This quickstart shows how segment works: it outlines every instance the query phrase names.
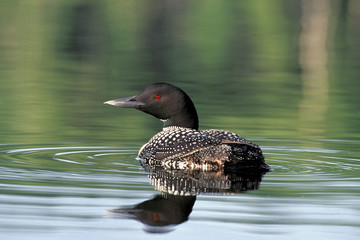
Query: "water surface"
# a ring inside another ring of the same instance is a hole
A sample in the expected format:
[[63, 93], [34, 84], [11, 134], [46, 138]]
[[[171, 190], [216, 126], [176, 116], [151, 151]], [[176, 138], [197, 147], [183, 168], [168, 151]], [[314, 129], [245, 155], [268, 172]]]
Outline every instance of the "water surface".
[[[8, 237], [24, 237], [31, 233], [35, 235], [34, 239], [44, 238], [71, 238], [86, 233], [96, 238], [104, 235], [114, 239], [117, 234], [130, 239], [145, 234], [149, 226], [133, 219], [129, 216], [107, 212], [106, 210], [131, 207], [153, 198], [159, 194], [151, 184], [146, 173], [135, 159], [137, 149], [105, 146], [83, 146], [78, 144], [55, 143], [34, 145], [24, 144], [6, 144], [1, 146], [1, 190], [1, 222], [2, 234]], [[360, 153], [356, 148], [359, 143], [354, 141], [337, 141], [282, 139], [256, 139], [261, 144], [273, 171], [265, 175], [258, 190], [232, 194], [219, 194], [203, 193], [198, 196], [188, 221], [176, 226], [171, 226], [171, 234], [176, 238], [181, 238], [191, 233], [194, 237], [214, 235], [270, 238], [274, 236], [283, 239], [293, 236], [299, 239], [304, 237], [324, 239], [342, 237], [353, 240], [359, 232], [359, 175], [359, 159], [353, 157]]]

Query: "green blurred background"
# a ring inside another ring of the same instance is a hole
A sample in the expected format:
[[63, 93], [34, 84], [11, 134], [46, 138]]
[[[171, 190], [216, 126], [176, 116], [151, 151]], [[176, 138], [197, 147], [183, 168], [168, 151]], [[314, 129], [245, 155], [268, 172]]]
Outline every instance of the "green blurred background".
[[120, 109], [102, 104], [105, 100], [135, 95], [151, 82], [166, 81], [183, 88], [192, 98], [198, 110], [201, 128], [219, 128], [231, 130], [249, 138], [284, 138], [359, 139], [360, 127], [359, 90], [360, 62], [360, 1], [299, 1], [289, 0], [269, 1], [253, 0], [249, 1], [183, 0], [173, 1], [117, 0], [1, 0], [0, 8], [0, 143], [84, 142], [116, 145], [141, 144], [162, 128], [162, 123], [152, 117], [131, 109]]

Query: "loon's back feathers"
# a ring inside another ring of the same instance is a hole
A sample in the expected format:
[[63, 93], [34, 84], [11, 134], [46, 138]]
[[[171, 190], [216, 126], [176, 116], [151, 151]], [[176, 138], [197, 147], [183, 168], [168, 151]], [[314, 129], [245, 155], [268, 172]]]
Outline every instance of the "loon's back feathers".
[[254, 144], [247, 140], [232, 132], [224, 130], [214, 129], [210, 129], [206, 130], [202, 130], [201, 132], [209, 135], [214, 138], [220, 139], [221, 140], [223, 144], [228, 143], [244, 144], [247, 145], [257, 148], [259, 148], [259, 146], [255, 144]]
[[168, 168], [183, 169], [189, 169], [218, 170], [225, 166], [229, 166], [237, 168], [244, 167], [251, 167], [264, 165], [264, 159], [261, 150], [258, 145], [254, 144], [232, 132], [217, 129], [201, 130], [202, 131], [187, 128], [177, 127], [167, 127], [150, 139], [139, 151], [138, 157], [144, 160], [144, 164], [157, 165], [161, 165]]
[[107, 104], [128, 108], [134, 108], [157, 117], [165, 122], [165, 126], [162, 131], [153, 136], [140, 150], [138, 156], [144, 160], [145, 164], [158, 165], [174, 168], [187, 168], [198, 169], [217, 170], [228, 167], [242, 168], [253, 167], [268, 170], [269, 168], [265, 163], [260, 147], [234, 133], [228, 131], [215, 129], [204, 130], [198, 131], [198, 118], [196, 110], [193, 103], [188, 95], [180, 89], [172, 85], [165, 83], [154, 83], [145, 88], [141, 93], [135, 96], [107, 101]]
[[206, 148], [223, 144], [233, 144], [246, 145], [261, 149], [256, 145], [234, 133], [228, 131], [215, 129], [201, 130], [197, 130], [179, 127], [165, 127], [162, 131], [153, 136], [139, 151], [139, 157], [146, 159], [155, 158], [160, 160], [177, 157], [183, 157]]

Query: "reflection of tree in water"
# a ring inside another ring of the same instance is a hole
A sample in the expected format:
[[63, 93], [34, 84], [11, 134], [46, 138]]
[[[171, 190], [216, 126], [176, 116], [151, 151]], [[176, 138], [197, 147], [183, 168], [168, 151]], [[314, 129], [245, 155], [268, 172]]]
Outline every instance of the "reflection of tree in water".
[[243, 172], [239, 171], [229, 172], [220, 171], [216, 172], [199, 171], [170, 170], [155, 166], [143, 166], [147, 172], [152, 184], [161, 193], [152, 199], [148, 200], [129, 208], [120, 208], [109, 211], [117, 214], [121, 214], [121, 216], [135, 219], [143, 223], [147, 232], [160, 233], [165, 233], [174, 229], [173, 227], [186, 221], [191, 212], [196, 199], [196, 195], [203, 193], [215, 193], [219, 194], [234, 193], [242, 193], [251, 190], [258, 190], [262, 177], [266, 172], [254, 170]]

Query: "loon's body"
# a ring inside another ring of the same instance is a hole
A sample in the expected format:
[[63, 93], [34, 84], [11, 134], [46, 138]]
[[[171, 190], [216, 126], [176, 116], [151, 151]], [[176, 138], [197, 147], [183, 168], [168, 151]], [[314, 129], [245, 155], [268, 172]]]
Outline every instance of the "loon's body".
[[228, 131], [215, 129], [205, 130], [198, 130], [198, 118], [196, 110], [191, 100], [185, 92], [175, 86], [165, 83], [154, 83], [145, 88], [141, 93], [136, 96], [113, 100], [104, 103], [127, 108], [135, 108], [150, 114], [164, 121], [164, 126], [163, 130], [152, 137], [140, 150], [138, 155], [146, 164], [153, 165], [160, 165], [167, 168], [184, 169], [194, 169], [217, 170], [227, 168], [235, 168], [237, 169], [254, 168], [266, 170], [270, 168], [265, 163], [260, 147], [234, 133]]

